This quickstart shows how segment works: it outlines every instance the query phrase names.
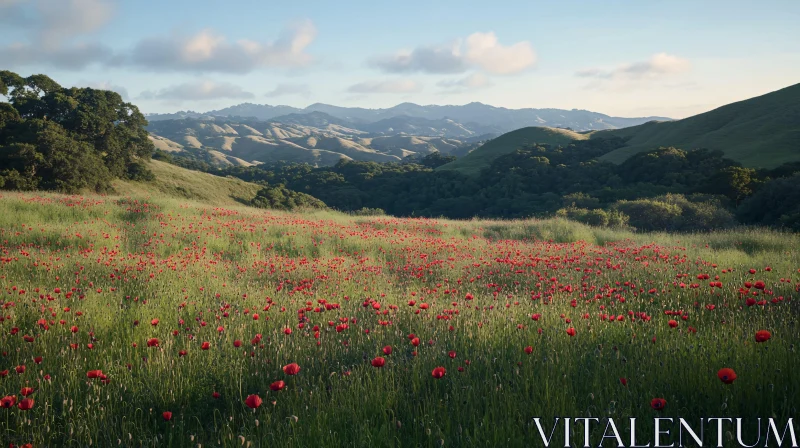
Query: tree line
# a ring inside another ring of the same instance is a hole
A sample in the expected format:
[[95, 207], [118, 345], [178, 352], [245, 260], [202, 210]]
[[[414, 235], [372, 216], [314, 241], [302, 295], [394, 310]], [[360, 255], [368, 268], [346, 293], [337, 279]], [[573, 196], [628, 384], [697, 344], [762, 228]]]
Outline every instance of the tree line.
[[[626, 225], [649, 230], [697, 230], [729, 227], [740, 223], [776, 225], [800, 230], [800, 183], [795, 173], [800, 173], [800, 163], [788, 163], [772, 170], [746, 168], [724, 156], [722, 152], [702, 149], [686, 150], [669, 147], [636, 154], [620, 165], [599, 161], [599, 157], [624, 145], [623, 138], [577, 141], [565, 146], [533, 144], [497, 158], [476, 177], [449, 170], [434, 169], [452, 160], [438, 153], [399, 162], [383, 163], [342, 160], [332, 167], [314, 167], [308, 164], [278, 163], [248, 167], [215, 167], [201, 160], [181, 158], [159, 152], [153, 157], [221, 176], [232, 176], [251, 182], [277, 186], [312, 196], [332, 208], [352, 213], [383, 212], [397, 216], [442, 217], [465, 219], [476, 217], [491, 218], [521, 218], [559, 215], [595, 225]], [[796, 198], [780, 202], [779, 197]], [[768, 203], [771, 210], [763, 210]]]

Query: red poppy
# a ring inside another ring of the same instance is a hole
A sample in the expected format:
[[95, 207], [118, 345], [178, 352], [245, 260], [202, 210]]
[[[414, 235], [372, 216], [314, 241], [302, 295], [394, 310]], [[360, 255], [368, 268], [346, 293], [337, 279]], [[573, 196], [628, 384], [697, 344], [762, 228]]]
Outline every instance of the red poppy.
[[256, 409], [256, 408], [260, 407], [263, 401], [258, 395], [254, 394], [248, 396], [245, 401], [246, 406], [247, 406], [252, 409]]
[[293, 376], [298, 374], [300, 370], [300, 366], [295, 363], [291, 363], [283, 367], [283, 370], [285, 374]]
[[771, 334], [769, 331], [765, 330], [761, 330], [756, 332], [755, 339], [757, 343], [765, 342], [771, 338]]
[[411, 340], [411, 342], [412, 346], [416, 347], [419, 346], [420, 342], [419, 338], [416, 337]]
[[654, 398], [651, 402], [651, 407], [655, 410], [661, 411], [666, 406], [666, 402], [667, 401], [662, 398]]
[[166, 421], [170, 421], [172, 417], [172, 412], [168, 411], [164, 411], [162, 414], [163, 419]]
[[26, 366], [24, 365], [20, 365], [15, 368], [16, 373], [19, 374], [23, 374], [26, 370]]
[[100, 370], [92, 370], [87, 372], [87, 378], [92, 379], [98, 378], [102, 375], [102, 371]]
[[670, 320], [668, 323], [668, 325], [672, 328], [676, 328], [678, 326], [678, 322], [674, 320]]
[[392, 351], [392, 347], [390, 346], [384, 346], [382, 350], [385, 355], [391, 355]]
[[30, 387], [23, 387], [22, 389], [21, 387], [20, 395], [26, 397], [34, 393], [34, 389]]
[[25, 398], [18, 403], [18, 408], [21, 410], [26, 411], [32, 409], [34, 404], [34, 400], [29, 398]]
[[17, 400], [16, 396], [11, 395], [13, 396], [6, 396], [1, 399], [0, 400], [0, 407], [5, 408], [10, 408], [14, 406], [16, 404]]
[[618, 379], [623, 386], [627, 386], [627, 384], [628, 380], [626, 378], [622, 377]]
[[446, 372], [445, 368], [440, 366], [433, 369], [432, 374], [433, 378], [437, 379], [441, 379], [446, 373]]
[[208, 342], [203, 342], [201, 346], [201, 349], [204, 350], [208, 350], [210, 347], [210, 343]]
[[566, 330], [567, 334], [572, 337], [576, 335], [576, 331], [575, 329], [571, 327]]
[[151, 320], [151, 325], [153, 326], [157, 326], [159, 322], [159, 319], [155, 318]]
[[382, 368], [385, 364], [385, 358], [381, 357], [375, 357], [371, 362], [372, 366], [378, 368]]
[[149, 340], [148, 338], [147, 345], [149, 347], [158, 347], [159, 343], [159, 340], [156, 338], [150, 338]]
[[215, 391], [215, 392], [212, 393], [212, 397], [215, 399], [219, 399], [221, 396], [221, 394], [220, 393]]
[[524, 348], [525, 353], [529, 355], [531, 354], [533, 350], [532, 346], [528, 346]]
[[736, 380], [737, 376], [734, 370], [729, 368], [723, 368], [718, 371], [718, 377], [723, 383], [728, 384], [732, 384]]
[[41, 356], [39, 356], [34, 358], [34, 362], [37, 364], [41, 364], [43, 357]]
[[273, 382], [270, 386], [271, 391], [279, 391], [285, 388], [285, 382], [281, 380]]
[[238, 348], [241, 347], [242, 343], [241, 340], [235, 340], [233, 344], [234, 346], [234, 347]]

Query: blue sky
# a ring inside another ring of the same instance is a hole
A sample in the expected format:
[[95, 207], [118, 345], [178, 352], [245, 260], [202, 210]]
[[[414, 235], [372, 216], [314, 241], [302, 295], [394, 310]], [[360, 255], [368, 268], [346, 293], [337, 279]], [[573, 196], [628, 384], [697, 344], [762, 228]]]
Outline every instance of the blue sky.
[[219, 0], [0, 0], [0, 69], [11, 69], [21, 74], [46, 73], [61, 84], [111, 88], [122, 93], [145, 112], [165, 112], [189, 109], [203, 111], [244, 102], [305, 106], [315, 101], [346, 106], [387, 107], [406, 101], [422, 104], [462, 104], [477, 101], [501, 107], [579, 108], [620, 116], [663, 116], [681, 118], [800, 82], [800, 0], [730, 1], [620, 1], [453, 1], [449, 0], [295, 1], [290, 2]]

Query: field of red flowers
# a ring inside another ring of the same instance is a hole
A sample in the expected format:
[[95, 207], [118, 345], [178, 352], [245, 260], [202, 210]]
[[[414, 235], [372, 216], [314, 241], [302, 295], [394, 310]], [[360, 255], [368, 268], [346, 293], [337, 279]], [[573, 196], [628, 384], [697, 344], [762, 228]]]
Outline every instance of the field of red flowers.
[[[703, 417], [796, 418], [800, 389], [797, 316], [800, 285], [800, 239], [789, 234], [752, 230], [690, 235], [640, 234], [594, 229], [565, 221], [467, 222], [378, 217], [354, 218], [330, 212], [299, 214], [217, 208], [172, 200], [20, 194], [4, 194], [0, 199], [0, 406], [0, 439], [8, 446], [449, 446], [538, 446], [541, 442], [533, 418], [549, 422], [556, 416], [616, 418], [667, 416], [695, 419]], [[604, 425], [598, 424], [591, 437], [601, 438]]]

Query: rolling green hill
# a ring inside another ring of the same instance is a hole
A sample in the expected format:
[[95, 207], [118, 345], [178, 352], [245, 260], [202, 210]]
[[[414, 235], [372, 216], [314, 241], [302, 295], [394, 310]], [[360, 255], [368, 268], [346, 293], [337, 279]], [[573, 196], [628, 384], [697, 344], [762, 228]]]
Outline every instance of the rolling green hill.
[[454, 170], [471, 175], [477, 175], [483, 167], [489, 166], [495, 158], [510, 153], [524, 146], [536, 143], [555, 145], [565, 145], [574, 140], [587, 140], [592, 133], [580, 133], [565, 129], [542, 127], [527, 127], [504, 134], [486, 143], [468, 154], [462, 158], [438, 168], [438, 170]]
[[262, 187], [258, 185], [233, 178], [216, 176], [198, 171], [194, 171], [156, 160], [151, 160], [146, 164], [155, 176], [155, 181], [139, 182], [120, 180], [114, 181], [114, 188], [117, 194], [125, 196], [150, 197], [164, 196], [189, 199], [219, 206], [227, 206], [240, 205], [245, 202], [251, 200]]
[[735, 160], [748, 167], [772, 168], [787, 162], [800, 161], [800, 83], [780, 90], [757, 97], [723, 106], [708, 112], [680, 120], [668, 122], [651, 122], [623, 129], [598, 131], [592, 134], [590, 138], [603, 138], [615, 135], [628, 139], [626, 146], [611, 152], [600, 158], [619, 164], [634, 154], [664, 146], [672, 146], [687, 150], [701, 148], [723, 151], [728, 158]]

